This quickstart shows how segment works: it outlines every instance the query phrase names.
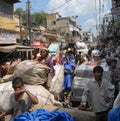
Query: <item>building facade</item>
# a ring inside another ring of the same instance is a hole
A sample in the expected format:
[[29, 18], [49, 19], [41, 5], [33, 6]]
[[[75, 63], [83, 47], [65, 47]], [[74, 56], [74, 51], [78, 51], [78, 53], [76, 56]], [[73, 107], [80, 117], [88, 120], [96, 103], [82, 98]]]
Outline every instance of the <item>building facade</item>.
[[112, 15], [111, 13], [106, 13], [103, 18], [102, 31], [103, 40], [109, 40], [113, 39], [114, 34], [113, 36], [112, 22], [112, 18], [113, 20]]
[[119, 46], [120, 42], [120, 0], [112, 0], [112, 9], [111, 10], [113, 18], [113, 22], [114, 36], [114, 43], [118, 43]]
[[16, 24], [13, 18], [13, 14], [14, 10], [13, 9], [13, 5], [18, 2], [21, 2], [18, 0], [0, 0], [0, 44], [7, 44], [16, 43]]
[[50, 30], [57, 34], [61, 35], [65, 37], [67, 41], [77, 41], [81, 39], [82, 39], [82, 30], [80, 26], [78, 25], [77, 25], [76, 21], [76, 17], [62, 17], [57, 13], [52, 13], [54, 14], [49, 14], [46, 16], [47, 26], [47, 30]]

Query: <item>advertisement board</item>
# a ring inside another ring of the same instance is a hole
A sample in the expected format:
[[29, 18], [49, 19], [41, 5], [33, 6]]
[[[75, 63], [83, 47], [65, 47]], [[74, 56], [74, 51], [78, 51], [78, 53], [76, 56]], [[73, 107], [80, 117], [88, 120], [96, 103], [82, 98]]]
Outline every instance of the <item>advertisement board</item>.
[[16, 43], [16, 33], [5, 32], [1, 32], [0, 35], [0, 44], [4, 44], [2, 43], [7, 44], [12, 43]]
[[32, 41], [32, 47], [35, 48], [47, 47], [49, 45], [46, 43], [42, 43], [41, 44], [40, 39], [34, 38]]

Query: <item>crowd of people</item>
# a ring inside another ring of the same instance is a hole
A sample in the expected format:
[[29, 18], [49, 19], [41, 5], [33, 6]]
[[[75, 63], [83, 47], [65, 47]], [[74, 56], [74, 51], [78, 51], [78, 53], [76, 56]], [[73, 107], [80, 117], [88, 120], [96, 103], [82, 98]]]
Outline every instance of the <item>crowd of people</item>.
[[[39, 53], [40, 57], [33, 58], [33, 60], [38, 61], [39, 63], [47, 65], [50, 69], [50, 72], [48, 76], [48, 80], [45, 86], [48, 90], [51, 82], [51, 80], [54, 76], [55, 74], [54, 65], [59, 64], [63, 65], [64, 67], [64, 81], [62, 89], [62, 92], [71, 90], [72, 84], [72, 80], [74, 75], [74, 71], [76, 67], [83, 63], [91, 65], [95, 67], [93, 69], [94, 79], [87, 84], [86, 87], [84, 94], [82, 98], [82, 101], [80, 106], [78, 106], [78, 109], [83, 110], [85, 110], [89, 99], [89, 105], [91, 106], [91, 110], [96, 113], [96, 121], [114, 121], [112, 120], [117, 121], [113, 116], [117, 112], [119, 111], [120, 103], [120, 96], [119, 92], [120, 88], [119, 86], [120, 80], [120, 60], [119, 56], [120, 52], [113, 47], [109, 48], [102, 45], [96, 45], [98, 46], [90, 47], [88, 49], [88, 53], [83, 53], [74, 49], [73, 47], [70, 47], [64, 50], [60, 51], [59, 55], [50, 56], [49, 51], [47, 48], [41, 48]], [[36, 104], [38, 103], [38, 99], [30, 92], [24, 88], [24, 84], [21, 78], [17, 77], [19, 78], [15, 78], [12, 82], [12, 84], [14, 91], [15, 91], [12, 99], [14, 99], [14, 104], [12, 112], [14, 114], [17, 109], [13, 109], [16, 108], [21, 109], [19, 113], [23, 113], [25, 110], [26, 112], [25, 100], [23, 101], [24, 94], [28, 96], [32, 105], [32, 103]], [[3, 73], [1, 76], [2, 77], [9, 72], [9, 68], [11, 64], [17, 65], [22, 61], [19, 59], [17, 59], [12, 62], [8, 64], [9, 63], [6, 63], [1, 66]], [[110, 74], [110, 78], [105, 80], [104, 81], [102, 77], [104, 72], [104, 68], [101, 64], [107, 65], [109, 68]], [[7, 112], [4, 112], [0, 114], [0, 117], [4, 117]], [[117, 104], [115, 105], [117, 105], [113, 110], [113, 105]], [[24, 106], [25, 109], [23, 109], [23, 104]], [[16, 104], [20, 104], [19, 106]]]
[[[115, 48], [108, 48], [103, 46], [101, 47], [96, 47], [95, 45], [94, 49], [88, 51], [91, 56], [88, 56], [91, 58], [89, 62], [86, 63], [94, 64], [96, 65], [93, 69], [94, 79], [87, 84], [83, 95], [81, 104], [78, 108], [82, 110], [85, 110], [88, 102], [91, 107], [92, 111], [95, 112], [96, 116], [96, 121], [118, 121], [120, 118], [119, 113], [120, 103], [119, 104], [118, 102], [120, 102], [120, 96], [119, 94], [120, 86], [119, 88], [120, 82], [120, 66], [119, 64], [120, 60], [119, 55], [120, 53], [117, 53]], [[110, 78], [102, 79], [105, 67], [106, 64], [108, 66], [108, 70], [110, 73]], [[113, 106], [116, 101], [117, 99], [117, 108], [113, 108]], [[115, 113], [117, 112], [118, 114], [116, 115]], [[101, 64], [104, 63], [103, 65]]]

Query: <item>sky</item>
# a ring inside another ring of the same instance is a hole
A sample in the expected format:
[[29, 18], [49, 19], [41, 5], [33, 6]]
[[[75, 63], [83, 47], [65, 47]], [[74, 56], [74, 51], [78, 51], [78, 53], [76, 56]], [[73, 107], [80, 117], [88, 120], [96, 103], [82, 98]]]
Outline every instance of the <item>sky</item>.
[[[31, 9], [30, 8], [31, 13], [36, 12], [44, 11], [48, 13], [53, 13], [57, 12], [63, 17], [73, 17], [77, 16], [77, 18], [75, 18], [75, 20], [77, 23], [77, 24], [81, 26], [83, 31], [87, 31], [91, 30], [94, 34], [95, 35], [97, 34], [96, 25], [99, 25], [100, 21], [102, 21], [102, 16], [106, 13], [110, 12], [111, 10], [111, 0], [29, 0], [30, 1]], [[17, 8], [23, 8], [21, 9], [26, 10], [26, 3], [28, 0], [21, 0], [21, 2], [20, 3], [16, 3], [14, 6], [15, 10]]]

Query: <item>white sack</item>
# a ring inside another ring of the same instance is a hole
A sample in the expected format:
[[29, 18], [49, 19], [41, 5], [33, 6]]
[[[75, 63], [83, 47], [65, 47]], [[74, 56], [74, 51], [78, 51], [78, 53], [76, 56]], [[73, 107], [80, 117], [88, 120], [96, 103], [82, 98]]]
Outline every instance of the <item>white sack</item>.
[[[36, 95], [38, 99], [40, 104], [44, 106], [44, 105], [49, 104], [59, 106], [61, 106], [61, 103], [60, 102], [55, 100], [53, 94], [52, 94], [46, 89], [42, 86], [40, 85], [25, 85], [26, 89], [27, 89], [35, 95]], [[9, 111], [11, 108], [12, 107], [10, 101], [10, 97], [13, 92], [12, 86], [11, 82], [7, 82], [7, 83], [0, 84], [0, 111]]]
[[26, 84], [36, 85], [40, 85], [38, 84], [42, 85], [47, 81], [49, 72], [50, 72], [50, 68], [47, 66], [39, 63], [39, 62], [32, 60], [24, 60], [26, 61], [23, 61], [19, 64], [17, 65], [16, 70], [15, 70], [13, 75], [15, 76], [13, 77], [17, 77], [18, 76], [22, 78]]
[[11, 102], [10, 104], [10, 99], [12, 92], [13, 94], [12, 83], [10, 82], [6, 82], [8, 83], [4, 83], [0, 84], [0, 111], [9, 111], [12, 107]]
[[[94, 78], [93, 69], [96, 65], [89, 65], [84, 63], [82, 64], [76, 68], [75, 73], [76, 77], [87, 78]], [[107, 79], [107, 80], [111, 81], [109, 67], [105, 65], [103, 64], [105, 63], [102, 63], [98, 66], [101, 66], [104, 70], [103, 75], [103, 79]]]
[[44, 105], [48, 104], [59, 105], [60, 107], [61, 103], [60, 102], [55, 100], [54, 97], [54, 95], [52, 94], [46, 89], [42, 86], [40, 85], [26, 85], [26, 88], [31, 91], [34, 95], [36, 95], [39, 101], [39, 103]]
[[55, 71], [55, 75], [51, 81], [51, 85], [49, 90], [50, 90], [51, 93], [55, 94], [59, 94], [62, 90], [62, 88], [64, 80], [64, 66], [62, 65], [55, 65], [54, 67]]

